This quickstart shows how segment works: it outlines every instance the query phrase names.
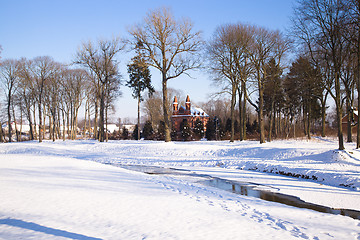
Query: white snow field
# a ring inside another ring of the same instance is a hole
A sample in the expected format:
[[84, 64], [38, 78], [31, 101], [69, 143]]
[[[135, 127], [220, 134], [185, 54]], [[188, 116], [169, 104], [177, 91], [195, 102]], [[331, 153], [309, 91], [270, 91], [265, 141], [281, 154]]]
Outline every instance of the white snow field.
[[346, 144], [346, 151], [337, 151], [337, 141], [329, 139], [316, 139], [309, 141], [278, 141], [262, 144], [252, 141], [230, 143], [206, 141], [194, 142], [116, 141], [104, 143], [89, 140], [85, 141], [29, 142], [0, 144], [0, 239], [185, 239], [353, 239], [360, 240], [360, 221], [346, 216], [329, 214], [262, 200], [254, 197], [240, 195], [202, 184], [202, 178], [162, 174], [147, 174], [102, 163], [144, 165], [152, 165], [191, 170], [195, 172], [225, 179], [263, 184], [263, 188], [273, 191], [297, 196], [306, 201], [334, 208], [342, 208], [360, 210], [360, 151], [355, 149], [355, 144]]

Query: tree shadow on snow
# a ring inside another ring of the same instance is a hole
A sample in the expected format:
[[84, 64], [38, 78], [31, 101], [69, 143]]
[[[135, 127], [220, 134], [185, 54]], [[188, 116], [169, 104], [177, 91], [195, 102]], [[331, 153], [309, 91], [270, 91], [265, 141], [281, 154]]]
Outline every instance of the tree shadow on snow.
[[62, 230], [42, 226], [38, 224], [21, 220], [9, 218], [5, 218], [7, 219], [0, 219], [0, 224], [16, 227], [17, 227], [43, 233], [67, 238], [71, 239], [82, 240], [102, 240], [99, 238], [89, 237], [84, 235], [70, 232]]

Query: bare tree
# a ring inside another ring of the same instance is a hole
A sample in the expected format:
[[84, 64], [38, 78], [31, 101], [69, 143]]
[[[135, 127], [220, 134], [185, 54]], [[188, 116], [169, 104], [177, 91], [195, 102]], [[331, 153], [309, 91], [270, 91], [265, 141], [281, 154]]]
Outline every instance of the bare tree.
[[34, 140], [36, 138], [35, 137], [32, 112], [33, 112], [32, 108], [35, 104], [35, 97], [34, 84], [35, 84], [33, 75], [31, 70], [32, 64], [31, 60], [23, 59], [22, 58], [19, 62], [19, 75], [20, 79], [19, 86], [17, 94], [19, 99], [19, 103], [24, 105], [22, 108], [27, 119], [29, 124], [30, 130], [30, 140]]
[[105, 136], [104, 126], [105, 120], [105, 116], [106, 92], [107, 86], [112, 79], [119, 76], [118, 69], [118, 63], [115, 58], [117, 53], [124, 49], [125, 45], [118, 37], [112, 40], [99, 40], [97, 46], [94, 46], [90, 41], [87, 43], [83, 43], [81, 47], [78, 51], [76, 57], [75, 63], [79, 64], [89, 69], [96, 78], [99, 89], [98, 91], [100, 99], [100, 106], [99, 137], [99, 141], [103, 143]]
[[313, 55], [314, 51], [319, 51], [328, 64], [331, 76], [332, 86], [329, 86], [329, 94], [333, 97], [336, 106], [338, 134], [339, 150], [343, 150], [344, 146], [342, 126], [342, 109], [340, 85], [341, 70], [344, 62], [344, 56], [343, 52], [347, 44], [344, 32], [346, 31], [345, 25], [348, 13], [346, 4], [341, 0], [299, 0], [299, 4], [295, 10], [295, 16], [293, 20], [294, 33], [307, 47], [311, 55]]
[[18, 61], [17, 61], [13, 59], [9, 59], [4, 61], [3, 61], [1, 65], [0, 66], [0, 76], [1, 84], [5, 94], [6, 100], [7, 109], [8, 123], [8, 141], [11, 142], [12, 140], [12, 126], [11, 113], [13, 102], [13, 98], [17, 90], [17, 89], [19, 82], [18, 72], [19, 66]]
[[[215, 33], [207, 48], [207, 53], [210, 57], [209, 63], [211, 71], [214, 76], [214, 81], [222, 87], [222, 90], [218, 93], [225, 92], [231, 94], [231, 142], [234, 142], [234, 132], [236, 96], [239, 92], [239, 104], [240, 116], [242, 128], [244, 127], [244, 119], [246, 106], [244, 101], [241, 105], [241, 97], [246, 95], [246, 82], [249, 75], [249, 45], [251, 42], [254, 28], [250, 25], [238, 24], [232, 24], [228, 25], [224, 25], [218, 28]], [[244, 131], [243, 130], [241, 136], [242, 140], [244, 136]]]
[[70, 121], [70, 134], [70, 138], [74, 140], [76, 137], [78, 120], [78, 116], [79, 110], [83, 101], [85, 97], [85, 92], [84, 90], [87, 84], [88, 79], [88, 75], [85, 70], [79, 69], [66, 69], [63, 75], [63, 90], [66, 97], [65, 100], [71, 104], [68, 107], [68, 111], [69, 117], [67, 117]]
[[35, 89], [37, 101], [38, 108], [39, 128], [39, 142], [42, 142], [45, 133], [43, 123], [46, 124], [43, 120], [43, 114], [44, 116], [43, 110], [44, 98], [46, 86], [57, 70], [57, 63], [51, 58], [47, 56], [42, 57], [36, 57], [33, 61], [33, 65], [31, 69], [34, 77], [35, 83]]
[[200, 36], [200, 32], [195, 32], [193, 29], [193, 25], [190, 20], [186, 20], [176, 21], [168, 9], [163, 8], [161, 9], [149, 12], [145, 18], [142, 25], [137, 25], [132, 27], [129, 32], [133, 36], [135, 44], [140, 42], [142, 47], [141, 48], [144, 52], [144, 57], [148, 59], [149, 65], [159, 70], [162, 76], [163, 111], [165, 127], [165, 141], [167, 142], [171, 141], [170, 130], [170, 118], [168, 109], [167, 86], [168, 80], [176, 78], [183, 74], [188, 74], [189, 70], [198, 68], [200, 64], [199, 58], [196, 53], [200, 50], [202, 43]]
[[[360, 110], [360, 0], [344, 0], [344, 5], [348, 6], [349, 16], [348, 14], [347, 29], [346, 27], [347, 33], [347, 37], [352, 46], [354, 61], [355, 68], [354, 75], [354, 80], [357, 86], [357, 103], [358, 101], [357, 109]], [[356, 148], [360, 148], [360, 124], [357, 124], [357, 139]]]
[[253, 36], [248, 52], [250, 60], [252, 64], [255, 82], [258, 93], [258, 102], [257, 106], [252, 104], [257, 109], [260, 132], [260, 144], [265, 142], [264, 114], [264, 82], [267, 76], [266, 66], [270, 59], [274, 59], [277, 66], [281, 66], [284, 56], [284, 55], [288, 49], [288, 44], [286, 39], [282, 35], [279, 31], [273, 31], [265, 29], [266, 28], [256, 27]]
[[122, 95], [122, 91], [121, 93], [119, 86], [121, 85], [121, 82], [122, 78], [120, 74], [115, 77], [112, 77], [106, 86], [106, 90], [105, 107], [105, 116], [106, 136], [106, 141], [108, 141], [108, 120], [109, 110], [113, 113], [115, 112], [115, 108], [114, 103], [115, 100]]

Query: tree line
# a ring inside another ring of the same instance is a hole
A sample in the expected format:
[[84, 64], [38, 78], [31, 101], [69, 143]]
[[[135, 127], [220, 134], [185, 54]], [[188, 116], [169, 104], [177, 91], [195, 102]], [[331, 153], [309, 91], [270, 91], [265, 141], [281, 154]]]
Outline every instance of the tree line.
[[[46, 56], [29, 59], [23, 58], [19, 60], [7, 59], [1, 61], [0, 72], [2, 86], [6, 100], [5, 104], [7, 112], [7, 141], [12, 142], [12, 123], [15, 123], [16, 140], [21, 141], [21, 130], [16, 125], [18, 120], [26, 119], [29, 126], [29, 140], [38, 139], [41, 143], [46, 134], [45, 121], [49, 122], [49, 138], [53, 140], [63, 138], [75, 139], [77, 134], [79, 111], [81, 105], [85, 103], [84, 128], [83, 134], [91, 134], [100, 141], [104, 141], [105, 135], [104, 127], [107, 123], [108, 112], [113, 108], [113, 101], [120, 94], [119, 90], [121, 77], [114, 57], [116, 53], [123, 49], [119, 38], [109, 41], [99, 41], [95, 47], [91, 41], [82, 45], [77, 54], [74, 64], [84, 66], [84, 68], [77, 68], [61, 64]], [[4, 130], [0, 128], [0, 141], [5, 142]], [[94, 114], [93, 123], [91, 118]], [[93, 128], [90, 126], [100, 126]]]
[[[29, 123], [37, 121], [40, 127], [39, 131], [34, 131], [40, 141], [43, 136], [44, 117], [47, 116], [52, 124], [52, 139], [60, 136], [59, 123], [61, 118], [67, 131], [75, 131], [79, 104], [84, 101], [88, 120], [94, 112], [94, 127], [95, 137], [103, 142], [106, 137], [104, 129], [106, 117], [114, 99], [118, 96], [121, 76], [115, 56], [125, 48], [125, 42], [137, 53], [127, 67], [131, 78], [126, 84], [133, 89], [133, 96], [138, 99], [139, 107], [144, 98], [141, 93], [146, 89], [153, 94], [148, 67], [153, 68], [161, 73], [162, 90], [159, 99], [149, 95], [143, 106], [149, 105], [148, 101], [158, 101], [162, 106], [161, 112], [147, 112], [150, 123], [161, 114], [165, 141], [171, 141], [171, 129], [168, 82], [201, 67], [205, 67], [218, 87], [218, 94], [228, 94], [230, 101], [228, 108], [230, 112], [230, 141], [235, 141], [235, 134], [239, 133], [239, 140], [246, 140], [249, 126], [249, 106], [255, 109], [260, 143], [269, 141], [281, 131], [286, 137], [296, 130], [296, 123], [302, 122], [304, 132], [310, 139], [311, 127], [315, 121], [320, 123], [322, 136], [326, 135], [326, 120], [329, 97], [333, 99], [336, 109], [336, 120], [339, 149], [344, 149], [342, 126], [342, 118], [344, 113], [352, 115], [357, 94], [357, 109], [360, 108], [359, 94], [360, 90], [360, 0], [298, 0], [292, 18], [292, 27], [287, 35], [277, 31], [250, 24], [236, 23], [218, 26], [211, 39], [205, 42], [202, 38], [201, 32], [194, 30], [192, 22], [188, 19], [176, 20], [167, 7], [150, 11], [141, 23], [132, 26], [129, 31], [131, 38], [126, 41], [116, 39], [109, 41], [99, 41], [96, 45], [90, 42], [82, 44], [73, 63], [83, 68], [75, 69], [68, 66], [61, 66], [48, 57], [42, 57], [31, 60], [4, 60], [1, 64], [2, 81], [6, 92], [6, 104], [9, 124], [15, 116], [16, 109], [28, 119]], [[64, 99], [73, 86], [64, 84], [74, 78], [89, 83], [80, 85], [89, 87]], [[348, 125], [347, 140], [351, 142], [351, 116]], [[358, 124], [357, 147], [360, 147], [360, 129]], [[33, 79], [28, 84], [24, 79]], [[23, 89], [26, 99], [20, 93]], [[290, 57], [294, 58], [290, 64]], [[63, 88], [64, 92], [57, 90]]]

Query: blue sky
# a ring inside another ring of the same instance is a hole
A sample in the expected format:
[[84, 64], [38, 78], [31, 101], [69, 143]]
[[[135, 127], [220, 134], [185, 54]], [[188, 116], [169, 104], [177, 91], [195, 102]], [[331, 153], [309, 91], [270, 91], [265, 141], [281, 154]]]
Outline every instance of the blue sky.
[[[95, 41], [100, 38], [112, 38], [113, 36], [128, 37], [127, 28], [132, 25], [141, 22], [146, 13], [150, 10], [165, 6], [170, 8], [176, 18], [187, 17], [193, 21], [195, 29], [202, 31], [204, 40], [208, 40], [219, 25], [229, 23], [243, 22], [283, 31], [289, 26], [289, 18], [292, 14], [292, 7], [296, 0], [180, 0], [140, 0], [130, 1], [100, 0], [96, 1], [92, 0], [0, 0], [0, 44], [3, 49], [1, 55], [2, 59], [26, 57], [30, 59], [34, 57], [47, 55], [62, 63], [70, 63], [73, 59], [79, 45], [84, 41], [90, 40]], [[192, 73], [192, 79], [185, 76], [170, 81], [168, 86], [181, 90], [186, 94], [190, 95], [192, 102], [206, 102], [210, 94], [217, 91], [211, 84], [211, 80], [205, 72]], [[114, 118], [136, 117], [137, 112], [136, 105], [136, 100], [132, 99], [130, 90], [126, 87], [122, 86], [123, 97], [117, 101], [117, 111]], [[118, 57], [122, 74], [125, 80], [127, 79], [126, 65], [129, 60], [129, 54], [120, 54]], [[157, 73], [153, 72], [153, 84], [157, 90], [160, 90], [161, 83]]]

